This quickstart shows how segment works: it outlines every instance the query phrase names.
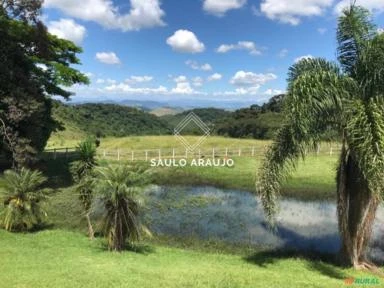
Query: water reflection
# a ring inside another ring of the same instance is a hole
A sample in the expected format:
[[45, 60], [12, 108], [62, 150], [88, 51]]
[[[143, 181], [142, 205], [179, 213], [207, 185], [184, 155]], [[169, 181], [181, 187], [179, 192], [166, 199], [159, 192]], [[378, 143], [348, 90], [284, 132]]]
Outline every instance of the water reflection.
[[[327, 201], [305, 202], [289, 199], [281, 200], [281, 210], [279, 214], [276, 233], [272, 233], [265, 225], [262, 208], [258, 200], [253, 194], [241, 191], [220, 189], [212, 187], [165, 187], [153, 186], [145, 192], [147, 209], [144, 214], [144, 220], [153, 232], [163, 234], [198, 237], [204, 239], [214, 238], [234, 243], [242, 243], [274, 248], [288, 247], [303, 250], [310, 250], [329, 253], [338, 252], [340, 243], [337, 229], [336, 212], [336, 207], [334, 203]], [[384, 244], [381, 238], [384, 232], [382, 222], [384, 218], [384, 209], [380, 207], [374, 227], [373, 241], [369, 252], [374, 259], [384, 261]]]

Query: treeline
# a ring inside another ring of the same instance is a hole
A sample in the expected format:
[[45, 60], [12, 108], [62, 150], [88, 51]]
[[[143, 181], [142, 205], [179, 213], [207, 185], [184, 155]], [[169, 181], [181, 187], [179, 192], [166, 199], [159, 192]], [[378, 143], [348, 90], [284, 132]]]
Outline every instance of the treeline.
[[226, 136], [237, 138], [245, 138], [268, 139], [273, 138], [275, 132], [279, 129], [283, 119], [283, 116], [281, 112], [282, 108], [283, 94], [272, 97], [267, 103], [266, 103], [261, 106], [257, 105], [253, 105], [248, 108], [244, 108], [234, 111], [229, 117], [217, 121], [216, 126], [216, 134]]
[[[284, 94], [273, 96], [267, 103], [260, 105], [253, 105], [247, 108], [243, 108], [232, 112], [221, 109], [211, 108], [192, 109], [179, 114], [162, 116], [161, 119], [165, 120], [171, 127], [175, 127], [191, 112], [195, 113], [211, 130], [213, 134], [237, 138], [247, 138], [268, 139], [272, 138], [274, 134], [281, 125], [283, 118], [281, 111]], [[201, 130], [195, 124], [190, 124], [185, 127], [182, 134], [201, 134]]]
[[[135, 108], [113, 104], [96, 104], [66, 105], [59, 101], [55, 101], [53, 107], [53, 113], [55, 117], [62, 125], [62, 129], [70, 129], [74, 127], [82, 131], [86, 134], [101, 137], [105, 137], [109, 136], [120, 137], [136, 135], [170, 135], [189, 113], [193, 112], [210, 128], [211, 134], [237, 138], [247, 138], [268, 139], [272, 138], [277, 129], [280, 127], [283, 117], [281, 111], [282, 107], [283, 95], [278, 95], [271, 98], [268, 103], [261, 105], [254, 105], [234, 111], [227, 111], [222, 109], [212, 108], [197, 108], [173, 115], [156, 116], [145, 111]], [[190, 122], [180, 133], [184, 135], [201, 135], [202, 131], [195, 122]]]
[[172, 132], [168, 124], [154, 115], [148, 113], [135, 108], [111, 104], [97, 104], [65, 105], [60, 102], [56, 101], [53, 109], [55, 117], [61, 123], [63, 128], [70, 126], [75, 126], [87, 134], [99, 137], [104, 137], [109, 136], [120, 137], [132, 135], [158, 135], [171, 134]]

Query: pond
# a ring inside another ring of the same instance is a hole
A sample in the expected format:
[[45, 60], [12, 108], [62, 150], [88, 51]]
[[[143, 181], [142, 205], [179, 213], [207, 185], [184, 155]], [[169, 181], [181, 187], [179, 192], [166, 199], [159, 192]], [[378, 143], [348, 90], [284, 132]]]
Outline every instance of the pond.
[[[234, 243], [248, 244], [272, 248], [279, 248], [286, 247], [294, 249], [307, 250], [329, 253], [336, 253], [339, 249], [340, 242], [338, 234], [335, 203], [327, 201], [305, 202], [292, 199], [281, 199], [281, 209], [277, 219], [277, 231], [273, 233], [266, 226], [262, 208], [259, 200], [255, 195], [248, 192], [207, 187], [190, 187], [180, 186], [176, 187], [152, 186], [145, 191], [145, 206], [144, 221], [153, 233], [189, 237], [197, 237], [201, 239], [214, 239]], [[384, 261], [384, 244], [382, 240], [384, 233], [384, 208], [380, 207], [375, 221], [373, 239], [369, 251], [370, 256], [379, 261]]]

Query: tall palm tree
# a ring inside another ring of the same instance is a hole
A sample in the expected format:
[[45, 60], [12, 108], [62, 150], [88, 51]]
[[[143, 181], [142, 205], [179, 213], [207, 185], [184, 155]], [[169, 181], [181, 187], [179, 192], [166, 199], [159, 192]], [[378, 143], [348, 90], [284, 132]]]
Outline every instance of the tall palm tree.
[[372, 22], [368, 11], [361, 7], [352, 5], [344, 10], [338, 21], [337, 37], [338, 43], [338, 63], [329, 62], [324, 59], [305, 59], [293, 65], [289, 71], [287, 96], [284, 102], [286, 119], [266, 154], [256, 185], [256, 189], [261, 198], [266, 217], [272, 225], [278, 210], [278, 196], [282, 182], [295, 165], [300, 157], [305, 157], [307, 149], [316, 147], [326, 130], [335, 129], [339, 134], [343, 145], [337, 171], [337, 212], [341, 245], [341, 260], [343, 264], [357, 268], [374, 268], [366, 258], [365, 251], [371, 236], [373, 221], [383, 192], [384, 151], [384, 34], [379, 34]]
[[126, 165], [124, 166], [110, 166], [106, 168], [98, 170], [97, 190], [101, 196], [101, 200], [105, 208], [105, 214], [103, 218], [103, 224], [106, 237], [107, 237], [109, 250], [122, 251], [125, 247], [127, 238], [131, 242], [139, 240], [141, 233], [149, 231], [141, 224], [139, 217], [140, 207], [141, 202], [139, 195], [143, 187], [149, 183], [150, 179], [150, 171], [144, 167], [135, 165], [131, 166]]
[[77, 150], [80, 159], [72, 163], [71, 170], [72, 176], [75, 182], [74, 190], [79, 194], [79, 198], [85, 212], [85, 217], [87, 221], [88, 229], [88, 233], [90, 240], [94, 239], [94, 231], [92, 223], [90, 217], [90, 211], [93, 199], [93, 188], [94, 180], [93, 182], [94, 167], [97, 166], [96, 155], [96, 145], [92, 139], [89, 138], [79, 144]]
[[33, 171], [22, 167], [19, 172], [12, 170], [8, 170], [4, 172], [4, 176], [5, 184], [3, 189], [0, 189], [0, 194], [5, 207], [2, 218], [5, 229], [9, 231], [25, 231], [41, 223], [43, 218], [46, 214], [40, 207], [41, 202], [47, 199], [47, 196], [50, 190], [41, 187], [47, 181], [40, 171]]

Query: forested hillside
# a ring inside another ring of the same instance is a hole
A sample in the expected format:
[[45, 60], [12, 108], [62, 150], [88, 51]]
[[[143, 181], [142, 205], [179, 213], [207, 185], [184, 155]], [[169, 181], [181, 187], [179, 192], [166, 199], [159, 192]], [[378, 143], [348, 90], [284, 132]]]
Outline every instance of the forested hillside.
[[133, 135], [162, 135], [171, 133], [168, 124], [154, 115], [142, 111], [136, 108], [129, 107], [112, 104], [97, 104], [65, 105], [59, 102], [55, 102], [53, 111], [56, 119], [60, 122], [65, 124], [63, 128], [74, 130], [80, 130], [90, 135], [96, 135], [101, 137], [110, 136], [119, 137]]
[[283, 116], [281, 112], [284, 95], [282, 94], [273, 97], [266, 103], [261, 106], [257, 105], [253, 105], [250, 107], [237, 110], [231, 113], [229, 117], [220, 120], [216, 122], [216, 134], [226, 136], [237, 138], [271, 139], [281, 124], [283, 119]]
[[[54, 118], [60, 122], [63, 130], [55, 134], [61, 138], [85, 137], [85, 135], [91, 135], [101, 137], [112, 136], [117, 137], [121, 137], [133, 135], [168, 135], [173, 133], [173, 129], [191, 112], [195, 113], [205, 124], [211, 128], [212, 134], [221, 135], [237, 138], [247, 138], [270, 139], [280, 126], [283, 117], [281, 113], [281, 106], [283, 95], [279, 95], [271, 98], [269, 102], [262, 105], [253, 105], [248, 108], [243, 108], [232, 112], [221, 109], [213, 108], [201, 108], [189, 110], [173, 115], [157, 116], [142, 110], [135, 108], [113, 104], [93, 104], [67, 105], [57, 101], [54, 102], [53, 109]], [[198, 135], [202, 132], [197, 126], [192, 123], [184, 128], [182, 134]]]

